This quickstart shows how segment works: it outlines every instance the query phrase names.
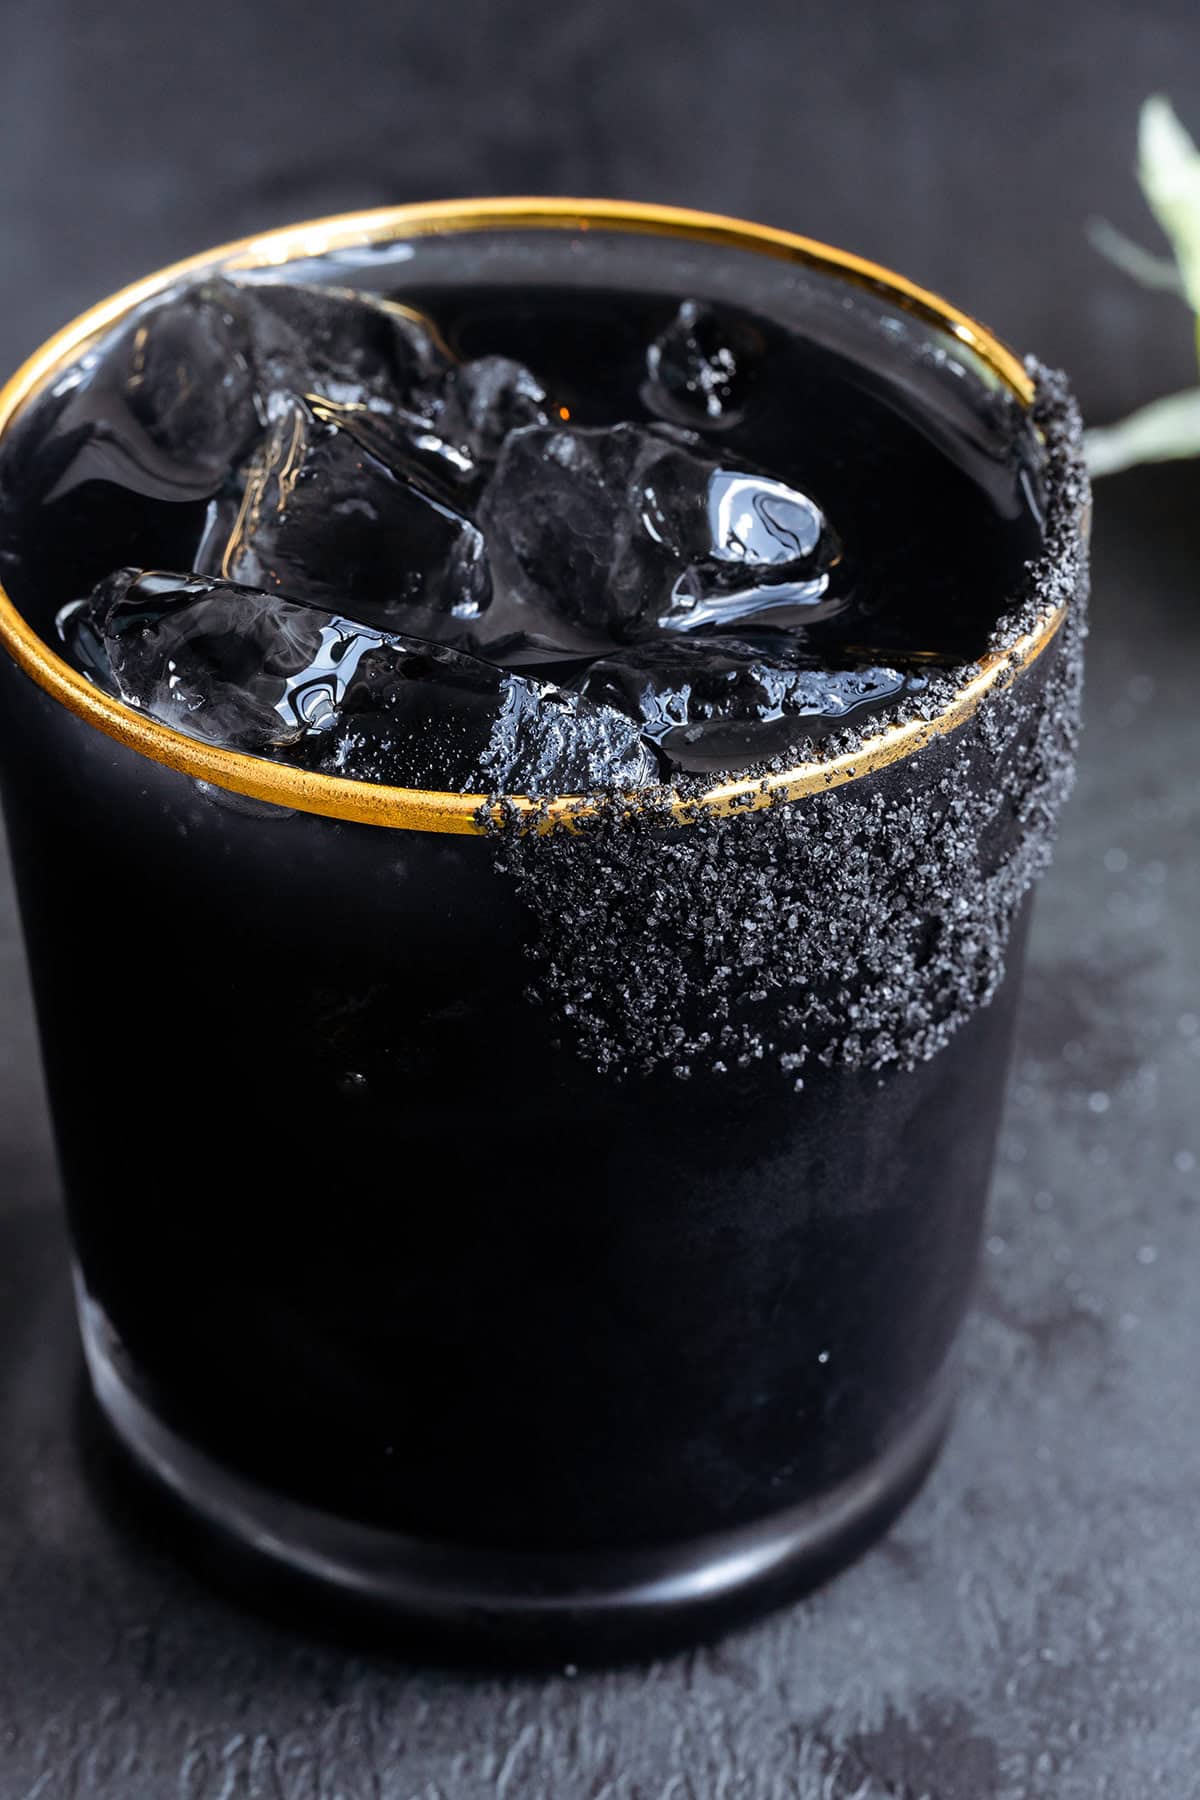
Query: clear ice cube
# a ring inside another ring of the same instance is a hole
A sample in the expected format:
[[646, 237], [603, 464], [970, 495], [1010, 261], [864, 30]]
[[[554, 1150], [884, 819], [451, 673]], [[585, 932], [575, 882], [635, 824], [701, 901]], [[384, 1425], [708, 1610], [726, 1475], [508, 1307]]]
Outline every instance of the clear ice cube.
[[806, 495], [768, 476], [716, 467], [709, 475], [706, 492], [708, 544], [674, 585], [671, 607], [661, 622], [669, 628], [691, 630], [799, 608], [811, 623], [814, 608], [825, 602], [830, 583], [830, 570], [841, 551], [818, 506]]
[[548, 397], [540, 381], [523, 365], [504, 356], [490, 355], [462, 363], [450, 369], [441, 386], [439, 406], [435, 414], [435, 427], [445, 439], [457, 445], [477, 467], [495, 462], [506, 438], [514, 430], [548, 423]]
[[414, 309], [354, 290], [258, 280], [211, 284], [228, 290], [230, 309], [239, 309], [246, 319], [261, 390], [319, 395], [339, 402], [422, 407], [424, 397], [451, 367], [451, 357], [430, 322]]
[[610, 786], [631, 790], [657, 780], [658, 761], [630, 718], [587, 697], [505, 671], [449, 648], [406, 634], [375, 631], [340, 616], [237, 584], [190, 575], [127, 569], [99, 585], [88, 608], [87, 625], [103, 642], [112, 684], [124, 700], [190, 735], [232, 748], [274, 754], [322, 772], [382, 783], [493, 793], [570, 793]]
[[60, 464], [43, 495], [47, 505], [88, 481], [121, 484], [153, 499], [182, 502], [211, 497], [247, 452], [261, 428], [250, 337], [243, 311], [230, 303], [228, 284], [212, 281], [146, 307], [79, 379], [56, 417], [52, 449]]
[[454, 467], [455, 453], [429, 435], [428, 416], [437, 409], [440, 386], [453, 364], [429, 324], [409, 308], [347, 291], [211, 278], [145, 306], [83, 374], [57, 414], [53, 448], [59, 466], [43, 484], [47, 505], [87, 481], [109, 481], [156, 500], [191, 501], [219, 495], [229, 476], [251, 454], [270, 417], [272, 395], [312, 394], [334, 402], [397, 413], [408, 420], [412, 440], [429, 437], [426, 455]]
[[231, 748], [257, 752], [301, 737], [308, 701], [291, 699], [305, 691], [307, 676], [323, 653], [323, 615], [285, 599], [193, 575], [125, 569], [98, 585], [87, 607], [70, 619], [68, 629], [89, 634], [102, 645], [111, 684], [126, 702], [189, 735]]
[[727, 310], [686, 299], [670, 323], [648, 347], [642, 397], [649, 410], [676, 423], [710, 430], [734, 425], [741, 419], [746, 398], [765, 348], [761, 332], [754, 325]]
[[360, 404], [277, 396], [271, 401], [271, 424], [246, 473], [242, 494], [215, 507], [195, 565], [198, 571], [353, 616], [378, 627], [416, 629], [440, 619], [475, 620], [490, 601], [491, 581], [482, 535], [429, 473], [401, 423]]
[[408, 639], [386, 644], [362, 660], [347, 694], [337, 728], [330, 733], [315, 765], [328, 772], [394, 784], [537, 795], [584, 792], [601, 788], [638, 789], [658, 781], [658, 762], [633, 721], [621, 712], [550, 683], [508, 672], [445, 646]]
[[260, 393], [267, 398], [286, 393], [387, 415], [409, 458], [437, 482], [461, 489], [473, 483], [510, 429], [545, 420], [544, 391], [528, 369], [503, 357], [488, 357], [457, 363], [431, 321], [413, 307], [348, 290], [276, 283], [247, 282], [234, 290], [248, 314]]
[[836, 539], [815, 502], [777, 480], [751, 471], [730, 469], [654, 428], [625, 423], [609, 428], [526, 428], [509, 435], [479, 513], [496, 573], [509, 601], [549, 618], [558, 617], [596, 635], [633, 639], [662, 628], [689, 630], [701, 625], [725, 625], [780, 609], [829, 612], [830, 570], [840, 554]]

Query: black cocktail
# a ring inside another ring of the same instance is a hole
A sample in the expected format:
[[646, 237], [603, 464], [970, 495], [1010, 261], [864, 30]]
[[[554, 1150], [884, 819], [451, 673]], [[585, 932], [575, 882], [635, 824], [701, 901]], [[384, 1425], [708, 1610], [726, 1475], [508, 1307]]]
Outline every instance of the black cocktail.
[[809, 1582], [881, 1527], [917, 1483], [945, 1426], [953, 1342], [969, 1289], [1005, 1071], [1027, 902], [1068, 777], [1076, 709], [1084, 488], [1063, 388], [906, 284], [799, 242], [683, 215], [515, 206], [329, 225], [240, 249], [82, 325], [14, 386], [0, 455], [6, 590], [5, 795], [78, 1260], [85, 1349], [102, 1406], [132, 1452], [210, 1522], [283, 1564], [430, 1624], [578, 1652], [709, 1623]]

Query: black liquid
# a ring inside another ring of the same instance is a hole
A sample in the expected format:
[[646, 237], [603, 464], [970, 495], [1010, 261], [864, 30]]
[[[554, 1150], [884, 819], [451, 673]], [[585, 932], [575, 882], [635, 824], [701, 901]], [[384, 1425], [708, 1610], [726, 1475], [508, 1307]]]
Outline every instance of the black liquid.
[[[921, 697], [931, 671], [979, 658], [1040, 541], [1038, 444], [1019, 406], [981, 389], [966, 430], [851, 358], [752, 310], [645, 292], [420, 284], [389, 290], [406, 313], [305, 286], [207, 284], [154, 303], [36, 401], [12, 436], [0, 473], [5, 505], [3, 568], [13, 597], [100, 684], [194, 736], [335, 773], [420, 786], [549, 792], [754, 767]], [[437, 659], [433, 692], [411, 640], [432, 641], [513, 675], [499, 682], [465, 662], [461, 702]], [[319, 652], [295, 654], [295, 632], [279, 638], [272, 602], [282, 598], [320, 612], [327, 633]], [[356, 627], [403, 636], [406, 655], [365, 683], [349, 675], [367, 648]], [[562, 756], [518, 744], [509, 716], [546, 713]], [[238, 719], [229, 691], [240, 681], [267, 705]], [[175, 570], [179, 579], [131, 589], [127, 569]], [[209, 602], [190, 574], [240, 584]], [[124, 649], [136, 632], [137, 681], [123, 681]], [[237, 602], [250, 655], [230, 651]], [[612, 713], [631, 718], [643, 740], [635, 751]], [[495, 694], [480, 726], [479, 691]]]

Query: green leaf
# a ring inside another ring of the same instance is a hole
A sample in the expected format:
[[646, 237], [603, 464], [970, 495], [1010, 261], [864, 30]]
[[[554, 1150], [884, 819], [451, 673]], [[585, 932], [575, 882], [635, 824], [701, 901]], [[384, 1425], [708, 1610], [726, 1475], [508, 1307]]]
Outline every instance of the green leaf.
[[1146, 250], [1102, 217], [1088, 221], [1088, 236], [1094, 248], [1144, 287], [1172, 292], [1181, 298], [1185, 297], [1182, 278], [1175, 262], [1169, 257], [1156, 255]]
[[1140, 116], [1138, 177], [1151, 209], [1171, 242], [1187, 299], [1193, 310], [1200, 314], [1200, 152], [1164, 96], [1154, 96], [1145, 101]]
[[1200, 454], [1200, 386], [1163, 398], [1137, 411], [1119, 423], [1086, 432], [1085, 444], [1089, 470], [1093, 476], [1107, 475], [1143, 462], [1163, 461]]

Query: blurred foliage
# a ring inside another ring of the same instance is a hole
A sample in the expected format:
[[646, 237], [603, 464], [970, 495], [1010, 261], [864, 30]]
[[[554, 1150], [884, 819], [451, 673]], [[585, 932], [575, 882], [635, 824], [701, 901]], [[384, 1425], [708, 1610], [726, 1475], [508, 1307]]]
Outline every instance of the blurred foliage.
[[[1165, 98], [1157, 95], [1144, 102], [1139, 124], [1138, 179], [1152, 212], [1171, 244], [1173, 258], [1154, 255], [1129, 239], [1106, 221], [1095, 221], [1090, 234], [1097, 248], [1142, 285], [1176, 292], [1192, 310], [1200, 356], [1200, 151]], [[1200, 386], [1155, 401], [1116, 424], [1087, 433], [1088, 462], [1093, 475], [1109, 474], [1134, 464], [1200, 455]]]

